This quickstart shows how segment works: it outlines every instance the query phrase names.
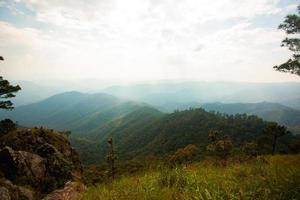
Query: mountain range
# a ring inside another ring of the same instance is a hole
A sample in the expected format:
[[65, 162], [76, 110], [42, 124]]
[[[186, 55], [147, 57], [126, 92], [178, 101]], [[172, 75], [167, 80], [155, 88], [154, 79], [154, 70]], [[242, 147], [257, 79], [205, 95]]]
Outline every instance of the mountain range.
[[[66, 92], [48, 98], [39, 102], [27, 105], [17, 107], [11, 111], [0, 111], [0, 118], [10, 118], [16, 121], [21, 125], [30, 127], [37, 126], [43, 126], [58, 130], [72, 130], [71, 142], [80, 152], [84, 163], [93, 163], [103, 161], [106, 150], [106, 140], [111, 137], [115, 138], [118, 154], [123, 158], [131, 158], [153, 154], [162, 155], [172, 153], [177, 149], [191, 143], [195, 143], [203, 149], [207, 143], [207, 134], [210, 129], [216, 129], [224, 131], [234, 138], [235, 142], [239, 144], [245, 141], [249, 141], [253, 140], [260, 135], [268, 123], [257, 117], [250, 115], [257, 115], [265, 120], [274, 121], [288, 126], [297, 131], [300, 123], [300, 111], [288, 107], [277, 103], [270, 103], [266, 102], [258, 103], [233, 103], [229, 104], [217, 103], [200, 104], [195, 102], [184, 104], [170, 104], [171, 107], [178, 107], [177, 111], [170, 113], [164, 112], [151, 105], [122, 98], [113, 96], [109, 94], [99, 93], [91, 94], [76, 92]], [[165, 104], [164, 109], [169, 108]], [[238, 113], [247, 113], [248, 115]]]
[[61, 131], [64, 130], [71, 130], [74, 134], [82, 133], [86, 133], [106, 123], [111, 120], [118, 118], [139, 108], [144, 106], [146, 104], [134, 102], [119, 98], [106, 94], [99, 93], [95, 94], [86, 94], [78, 92], [66, 92], [48, 98], [39, 102], [27, 105], [17, 107], [11, 111], [1, 111], [0, 116], [2, 118], [10, 118], [16, 121], [21, 125], [26, 126], [43, 126]]
[[202, 104], [214, 102], [231, 103], [245, 103], [274, 102], [300, 110], [300, 82], [265, 83], [230, 82], [220, 81], [216, 82], [196, 81], [152, 81], [128, 84], [121, 84], [117, 82], [111, 82], [88, 79], [77, 81], [67, 81], [53, 80], [49, 81], [45, 80], [37, 82], [31, 81], [13, 81], [14, 84], [18, 84], [23, 88], [13, 100], [16, 106], [24, 105], [37, 102], [52, 96], [52, 95], [74, 90], [84, 93], [105, 93], [134, 101], [144, 102], [157, 107], [162, 107], [174, 103], [182, 103], [197, 102]]
[[126, 98], [137, 101], [141, 101], [157, 107], [164, 107], [173, 103], [182, 103], [197, 102], [202, 104], [205, 103], [215, 102], [230, 103], [248, 103], [271, 102], [276, 102], [295, 109], [300, 109], [300, 83], [296, 82], [276, 83], [256, 83], [234, 82], [215, 82], [193, 81], [163, 81], [157, 82], [138, 84], [111, 86], [101, 91], [118, 97]]

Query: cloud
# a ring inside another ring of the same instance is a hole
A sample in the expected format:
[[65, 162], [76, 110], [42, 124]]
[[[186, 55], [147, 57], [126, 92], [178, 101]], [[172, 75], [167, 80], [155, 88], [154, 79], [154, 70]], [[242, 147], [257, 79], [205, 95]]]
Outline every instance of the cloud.
[[194, 50], [196, 52], [202, 51], [205, 47], [203, 44], [198, 44]]
[[201, 79], [210, 80], [215, 79], [261, 81], [270, 80], [296, 80], [289, 76], [276, 72], [272, 69], [273, 65], [283, 62], [289, 55], [288, 51], [279, 47], [281, 39], [284, 37], [283, 33], [276, 29], [252, 26], [253, 20], [256, 16], [276, 15], [286, 11], [286, 7], [277, 7], [278, 0], [245, 0], [241, 1], [229, 0], [218, 0], [214, 1], [202, 0], [147, 0], [143, 1], [137, 0], [107, 0], [67, 1], [53, 0], [49, 1], [21, 0], [16, 4], [22, 4], [35, 13], [35, 21], [46, 23], [49, 27], [45, 29], [31, 28], [19, 28], [10, 23], [0, 21], [1, 37], [0, 52], [4, 52], [8, 58], [4, 68], [5, 75], [19, 79], [42, 77], [68, 79], [88, 78], [134, 80], [157, 79]]

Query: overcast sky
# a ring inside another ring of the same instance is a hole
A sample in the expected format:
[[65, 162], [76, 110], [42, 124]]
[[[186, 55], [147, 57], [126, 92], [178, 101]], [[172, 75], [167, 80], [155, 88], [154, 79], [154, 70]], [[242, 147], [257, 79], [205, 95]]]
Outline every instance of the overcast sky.
[[274, 71], [272, 67], [287, 60], [291, 54], [287, 49], [280, 47], [280, 42], [285, 36], [284, 32], [277, 29], [287, 13], [295, 13], [298, 0], [81, 0], [0, 0], [0, 54], [5, 58], [5, 62], [1, 62], [0, 71], [6, 78], [18, 80], [60, 79], [65, 80], [88, 79], [134, 81], [171, 79], [190, 80], [218, 80], [264, 82], [295, 81], [300, 80], [297, 76]]

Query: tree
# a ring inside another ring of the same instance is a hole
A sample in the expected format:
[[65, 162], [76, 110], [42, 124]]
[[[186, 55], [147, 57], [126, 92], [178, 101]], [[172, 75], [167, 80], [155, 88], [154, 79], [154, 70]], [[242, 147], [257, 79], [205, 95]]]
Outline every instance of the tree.
[[[0, 99], [8, 99], [16, 96], [15, 95], [14, 93], [18, 92], [21, 89], [19, 85], [15, 86], [12, 85], [8, 82], [10, 81], [5, 80], [1, 75], [0, 77]], [[13, 103], [9, 100], [2, 100], [4, 101], [0, 101], [0, 109], [9, 109], [9, 110], [13, 109]], [[0, 60], [4, 60], [2, 56], [0, 56]]]
[[277, 142], [278, 138], [279, 138], [290, 133], [285, 126], [278, 125], [277, 123], [270, 123], [264, 130], [263, 132], [268, 135], [272, 137], [272, 155], [274, 155], [275, 154]]
[[211, 142], [207, 147], [207, 151], [223, 160], [224, 161], [223, 164], [226, 165], [227, 163], [228, 157], [230, 156], [233, 146], [231, 139], [230, 140], [229, 136], [223, 134], [222, 132], [214, 130], [210, 130], [208, 135], [209, 139]]
[[109, 150], [107, 157], [107, 161], [110, 167], [110, 172], [112, 179], [115, 179], [115, 162], [116, 158], [113, 144], [113, 139], [111, 138], [108, 140]]
[[[283, 47], [287, 47], [293, 53], [292, 58], [291, 58], [286, 62], [280, 65], [274, 67], [277, 71], [286, 72], [288, 72], [300, 76], [300, 38], [295, 37], [293, 38], [286, 38], [282, 41], [281, 46]], [[279, 27], [278, 28], [283, 30], [288, 34], [296, 35], [300, 33], [300, 4], [297, 9], [298, 10], [298, 14], [287, 15], [283, 23], [279, 25]]]
[[191, 144], [190, 144], [185, 147], [186, 148], [181, 148], [176, 151], [169, 159], [169, 162], [173, 165], [186, 163], [186, 164], [193, 161], [197, 155], [197, 154], [199, 150], [195, 145]]

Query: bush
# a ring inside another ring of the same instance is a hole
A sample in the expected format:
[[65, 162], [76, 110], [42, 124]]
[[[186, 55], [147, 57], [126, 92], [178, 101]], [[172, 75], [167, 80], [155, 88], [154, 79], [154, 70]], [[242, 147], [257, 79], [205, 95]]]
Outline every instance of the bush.
[[1, 120], [0, 123], [0, 137], [16, 129], [16, 125], [12, 120], [8, 119], [3, 119], [5, 120]]

